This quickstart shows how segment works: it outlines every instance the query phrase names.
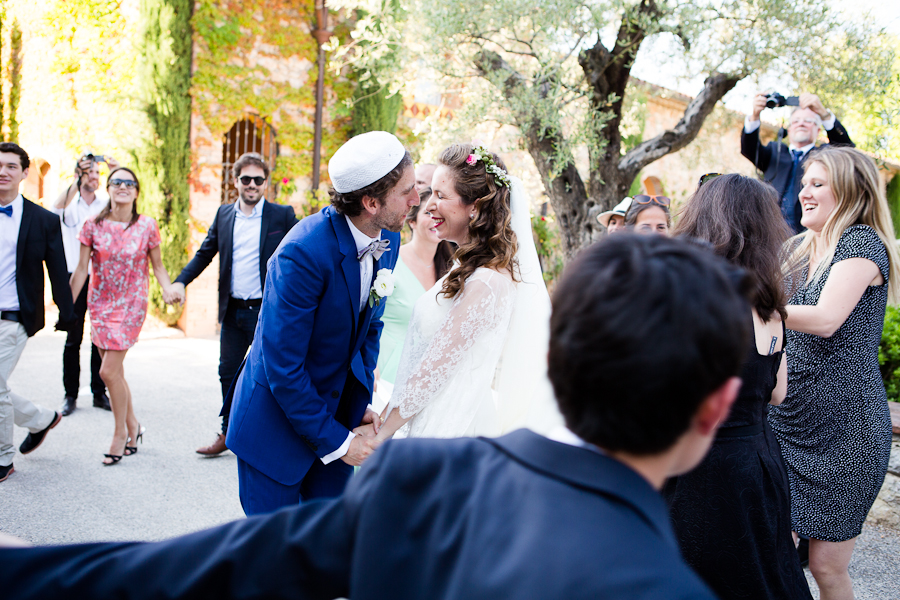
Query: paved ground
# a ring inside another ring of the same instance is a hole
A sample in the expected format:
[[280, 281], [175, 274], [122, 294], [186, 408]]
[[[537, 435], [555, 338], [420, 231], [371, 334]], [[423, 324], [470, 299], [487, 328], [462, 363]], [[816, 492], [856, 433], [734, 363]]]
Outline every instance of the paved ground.
[[[194, 453], [194, 449], [211, 441], [218, 425], [220, 394], [217, 379], [218, 342], [214, 339], [156, 339], [142, 339], [129, 353], [125, 363], [126, 375], [133, 392], [136, 414], [148, 431], [137, 455], [125, 458], [115, 468], [100, 465], [112, 433], [111, 413], [92, 408], [89, 388], [83, 388], [78, 410], [50, 432], [44, 444], [30, 456], [15, 456], [16, 472], [0, 486], [0, 530], [41, 545], [102, 540], [158, 540], [223, 523], [243, 516], [238, 499], [235, 457], [230, 453], [209, 460]], [[868, 527], [859, 540], [851, 568], [858, 600], [900, 598], [900, 532]], [[31, 339], [11, 380], [12, 389], [38, 403], [57, 409], [61, 401], [61, 359], [64, 336], [58, 333], [43, 332]], [[88, 365], [88, 345], [84, 345], [82, 363]], [[20, 443], [26, 432], [17, 428], [16, 443]], [[82, 383], [88, 382], [87, 374], [83, 372]]]

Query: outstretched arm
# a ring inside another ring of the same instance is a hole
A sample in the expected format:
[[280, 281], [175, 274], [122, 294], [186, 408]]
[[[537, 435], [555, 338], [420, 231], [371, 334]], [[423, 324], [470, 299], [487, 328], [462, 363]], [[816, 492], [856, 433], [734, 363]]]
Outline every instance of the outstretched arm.
[[162, 261], [160, 245], [150, 249], [149, 254], [151, 262], [153, 266], [153, 272], [163, 291], [163, 298], [166, 303], [175, 303], [180, 301], [180, 294], [178, 290], [174, 290], [167, 271]]

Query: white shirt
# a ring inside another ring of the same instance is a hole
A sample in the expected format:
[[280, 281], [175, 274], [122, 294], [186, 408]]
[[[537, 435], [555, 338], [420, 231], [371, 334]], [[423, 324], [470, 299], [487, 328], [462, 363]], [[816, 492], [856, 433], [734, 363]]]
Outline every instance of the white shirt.
[[[363, 311], [367, 304], [372, 281], [372, 277], [374, 269], [374, 258], [370, 252], [364, 259], [360, 261], [360, 286], [361, 284], [359, 312]], [[357, 253], [365, 248], [372, 242], [380, 239], [380, 233], [378, 238], [370, 238], [359, 230], [346, 215], [344, 215], [357, 248]]]
[[78, 238], [85, 222], [99, 214], [109, 202], [109, 196], [98, 190], [95, 194], [95, 200], [89, 204], [83, 199], [79, 192], [65, 209], [53, 209], [61, 218], [61, 227], [63, 243], [68, 272], [73, 273], [77, 267], [80, 257], [80, 250], [81, 244]]
[[246, 215], [239, 207], [240, 200], [234, 203], [235, 219], [233, 229], [231, 287], [231, 297], [245, 300], [262, 298], [262, 285], [260, 275], [260, 243], [262, 215], [266, 199], [262, 198], [253, 208], [250, 215]]
[[[361, 313], [367, 305], [369, 292], [371, 285], [374, 268], [374, 257], [370, 254], [360, 261], [360, 285], [361, 283], [359, 312]], [[372, 242], [380, 239], [380, 233], [378, 238], [370, 238], [359, 230], [346, 215], [344, 215], [357, 248], [357, 253], [368, 246]], [[345, 456], [353, 439], [357, 436], [351, 431], [343, 444], [333, 452], [327, 455], [321, 459], [324, 464], [328, 464], [333, 461]]]
[[0, 310], [7, 311], [16, 311], [20, 310], [16, 282], [16, 262], [17, 244], [21, 222], [24, 201], [21, 193], [7, 206], [12, 206], [12, 217], [0, 213]]

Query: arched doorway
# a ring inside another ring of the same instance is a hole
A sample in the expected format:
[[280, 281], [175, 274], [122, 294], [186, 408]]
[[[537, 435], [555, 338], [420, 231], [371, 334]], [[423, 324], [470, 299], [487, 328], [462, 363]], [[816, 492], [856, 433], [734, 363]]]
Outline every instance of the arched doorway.
[[237, 190], [233, 187], [232, 166], [241, 155], [248, 152], [255, 152], [261, 154], [269, 164], [270, 170], [274, 170], [277, 153], [277, 146], [276, 135], [273, 128], [260, 117], [256, 115], [249, 115], [235, 123], [225, 135], [223, 139], [222, 172], [222, 191], [221, 200], [222, 204], [235, 202], [237, 198]]

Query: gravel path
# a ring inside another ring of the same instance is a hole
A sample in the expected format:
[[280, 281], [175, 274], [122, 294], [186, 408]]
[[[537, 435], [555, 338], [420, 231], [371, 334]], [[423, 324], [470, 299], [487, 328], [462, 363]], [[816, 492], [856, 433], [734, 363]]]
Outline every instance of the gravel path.
[[[44, 444], [30, 456], [15, 455], [16, 472], [0, 486], [0, 530], [40, 545], [106, 540], [160, 540], [244, 517], [237, 495], [236, 458], [229, 452], [212, 460], [193, 453], [196, 447], [210, 443], [216, 433], [221, 400], [217, 376], [218, 339], [156, 338], [151, 331], [129, 353], [125, 363], [126, 374], [134, 396], [135, 412], [147, 430], [138, 453], [110, 469], [101, 465], [102, 453], [107, 452], [112, 430], [111, 414], [92, 407], [89, 388], [83, 387], [78, 410], [50, 432]], [[900, 531], [867, 527], [858, 541], [850, 569], [858, 600], [900, 599]], [[10, 382], [12, 390], [42, 405], [58, 409], [62, 399], [61, 360], [64, 335], [57, 332], [42, 332], [30, 340]], [[89, 362], [87, 343], [82, 350], [83, 369]], [[16, 427], [17, 446], [27, 433]], [[819, 598], [815, 585], [807, 570], [814, 598]], [[87, 372], [82, 371], [82, 383], [88, 383]]]

